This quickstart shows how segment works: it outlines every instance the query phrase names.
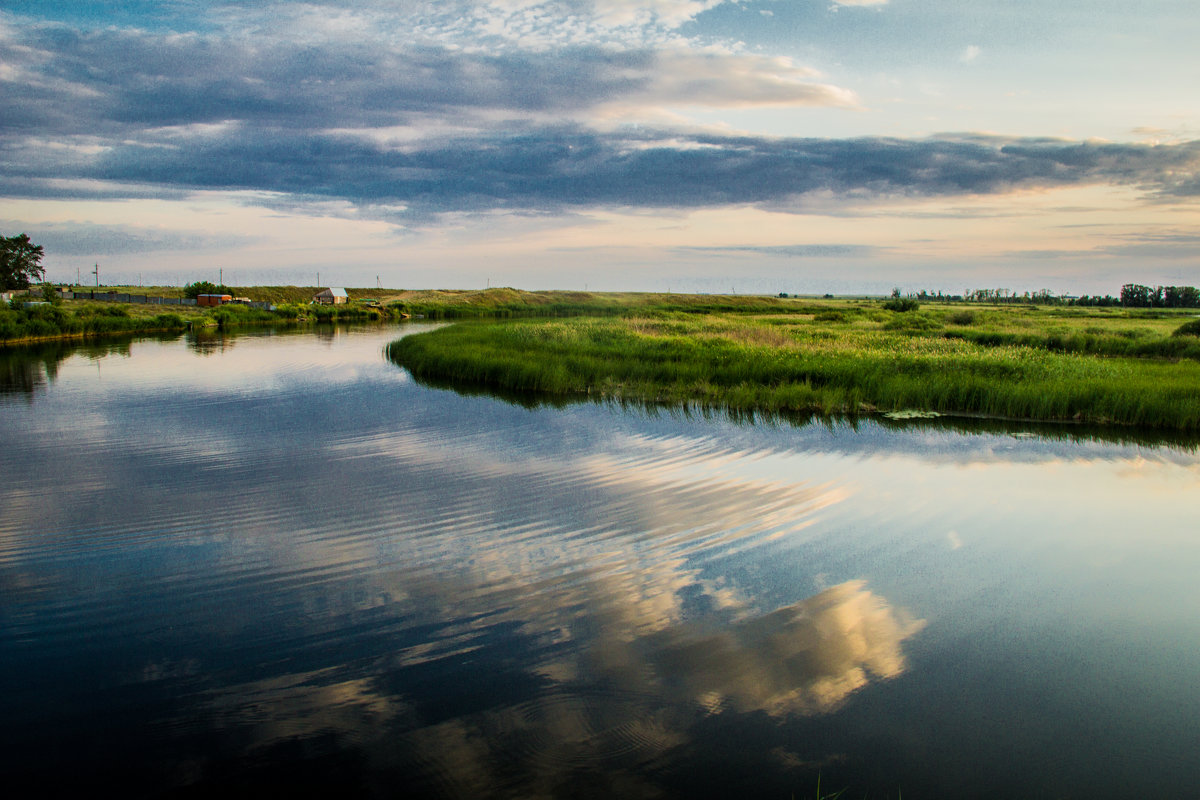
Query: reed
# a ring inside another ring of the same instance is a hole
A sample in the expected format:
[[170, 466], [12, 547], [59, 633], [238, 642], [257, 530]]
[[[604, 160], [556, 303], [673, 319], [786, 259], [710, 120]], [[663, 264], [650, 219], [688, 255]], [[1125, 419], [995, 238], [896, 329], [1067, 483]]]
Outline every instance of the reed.
[[[1166, 343], [1179, 318], [1161, 331], [1123, 337], [1111, 325], [1088, 335], [1054, 323], [1017, 334], [983, 318], [967, 330], [951, 331], [936, 314], [851, 309], [836, 319], [817, 320], [814, 316], [658, 313], [634, 316], [460, 324], [400, 339], [389, 346], [389, 356], [417, 377], [519, 392], [685, 404], [777, 412], [852, 414], [917, 409], [943, 414], [1144, 426], [1189, 431], [1200, 430], [1200, 352], [1182, 335], [1178, 349]], [[897, 317], [926, 321], [895, 326]]]

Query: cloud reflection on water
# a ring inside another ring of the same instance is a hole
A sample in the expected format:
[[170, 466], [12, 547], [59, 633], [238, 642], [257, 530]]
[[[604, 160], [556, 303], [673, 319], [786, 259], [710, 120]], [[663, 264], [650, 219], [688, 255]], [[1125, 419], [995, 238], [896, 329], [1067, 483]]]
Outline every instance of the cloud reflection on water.
[[675, 631], [652, 657], [660, 673], [686, 686], [688, 695], [713, 708], [733, 707], [740, 711], [760, 710], [776, 716], [792, 713], [807, 714], [828, 712], [871, 681], [893, 678], [905, 671], [905, 661], [900, 643], [924, 628], [924, 621], [911, 619], [866, 588], [865, 581], [857, 580], [841, 583], [799, 603], [729, 626], [692, 635]]
[[[382, 475], [402, 488], [403, 503], [393, 508], [376, 492], [376, 514], [392, 523], [361, 535], [263, 536], [264, 555], [279, 576], [336, 570], [337, 585], [303, 581], [294, 588], [314, 636], [335, 635], [364, 623], [395, 634], [372, 645], [370, 659], [321, 674], [270, 677], [228, 688], [209, 699], [207, 710], [258, 752], [293, 738], [336, 732], [387, 763], [401, 763], [450, 794], [490, 793], [503, 784], [521, 796], [554, 795], [577, 769], [601, 769], [614, 785], [643, 794], [645, 776], [632, 765], [688, 749], [696, 721], [715, 714], [813, 715], [831, 711], [872, 681], [895, 677], [905, 669], [901, 643], [922, 628], [856, 579], [765, 614], [744, 588], [705, 571], [705, 560], [801, 533], [823, 511], [850, 497], [845, 485], [746, 477], [746, 466], [761, 457], [706, 440], [614, 434], [601, 452], [561, 455], [529, 445], [496, 449], [487, 436], [456, 437], [402, 425], [398, 430], [349, 437], [327, 449], [339, 480]], [[432, 698], [472, 692], [454, 681], [489, 682], [502, 675], [506, 696], [489, 689], [448, 716]]]
[[[763, 712], [777, 718], [828, 713], [872, 681], [894, 678], [906, 669], [901, 643], [925, 625], [896, 610], [860, 581], [847, 581], [790, 606], [727, 626], [721, 613], [674, 624], [631, 638], [607, 619], [579, 621], [592, 635], [577, 636], [560, 663], [539, 662], [536, 650], [519, 655], [531, 657], [522, 676], [509, 676], [517, 694], [507, 702], [483, 701], [452, 716], [437, 713], [427, 699], [395, 691], [404, 684], [405, 666], [390, 665], [391, 674], [355, 677], [344, 668], [325, 673], [276, 676], [214, 692], [204, 713], [216, 719], [218, 727], [237, 732], [248, 753], [262, 752], [295, 738], [331, 736], [359, 747], [437, 793], [452, 796], [475, 793], [521, 796], [555, 796], [582, 772], [603, 773], [610, 785], [642, 794], [651, 789], [644, 763], [687, 753], [696, 723], [706, 715]], [[488, 684], [490, 669], [504, 670], [485, 649], [478, 654], [478, 681]], [[536, 597], [530, 607], [543, 612]]]

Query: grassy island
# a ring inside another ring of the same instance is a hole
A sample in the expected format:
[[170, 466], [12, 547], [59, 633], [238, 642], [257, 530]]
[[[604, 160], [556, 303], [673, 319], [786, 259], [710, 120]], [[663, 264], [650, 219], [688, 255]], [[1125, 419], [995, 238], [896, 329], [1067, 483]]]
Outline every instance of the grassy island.
[[509, 319], [458, 324], [403, 338], [390, 345], [389, 356], [420, 379], [463, 387], [487, 387], [510, 392], [686, 404], [734, 409], [829, 414], [908, 412], [1142, 426], [1192, 432], [1200, 430], [1200, 336], [1193, 312], [1129, 309], [945, 304], [889, 311], [880, 300], [824, 300], [732, 297], [632, 296], [627, 300], [576, 297], [571, 318]]

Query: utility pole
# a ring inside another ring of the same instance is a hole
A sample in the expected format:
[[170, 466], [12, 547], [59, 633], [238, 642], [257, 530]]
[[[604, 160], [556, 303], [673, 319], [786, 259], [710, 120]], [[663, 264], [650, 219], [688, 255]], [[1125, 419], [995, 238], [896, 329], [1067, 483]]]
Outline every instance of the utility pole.
[[96, 288], [99, 288], [99, 272], [98, 261], [94, 267], [93, 273], [96, 278]]

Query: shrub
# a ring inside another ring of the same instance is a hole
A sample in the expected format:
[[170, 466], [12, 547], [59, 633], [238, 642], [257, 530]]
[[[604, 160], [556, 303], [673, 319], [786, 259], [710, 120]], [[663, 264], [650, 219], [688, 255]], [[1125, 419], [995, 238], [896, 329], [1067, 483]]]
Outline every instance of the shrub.
[[198, 281], [184, 286], [184, 292], [185, 296], [191, 299], [196, 299], [201, 294], [226, 294], [230, 293], [225, 285], [219, 286], [208, 281]]
[[965, 326], [975, 324], [978, 318], [977, 314], [973, 311], [967, 310], [949, 313], [945, 317], [946, 322], [951, 324]]
[[893, 297], [883, 303], [883, 308], [895, 312], [907, 312], [919, 309], [919, 302], [913, 298]]
[[927, 314], [906, 314], [894, 318], [883, 325], [883, 330], [918, 332], [936, 330], [943, 327], [939, 320]]
[[232, 311], [225, 307], [221, 307], [211, 313], [211, 318], [215, 320], [219, 330], [225, 330], [234, 320], [235, 315]]
[[62, 305], [62, 296], [51, 283], [43, 283], [41, 287], [41, 295], [43, 300], [54, 305]]
[[1172, 336], [1200, 336], [1200, 319], [1196, 319], [1179, 326], [1172, 334]]
[[157, 314], [153, 319], [153, 326], [164, 329], [182, 329], [187, 327], [187, 323], [180, 315], [172, 313]]

